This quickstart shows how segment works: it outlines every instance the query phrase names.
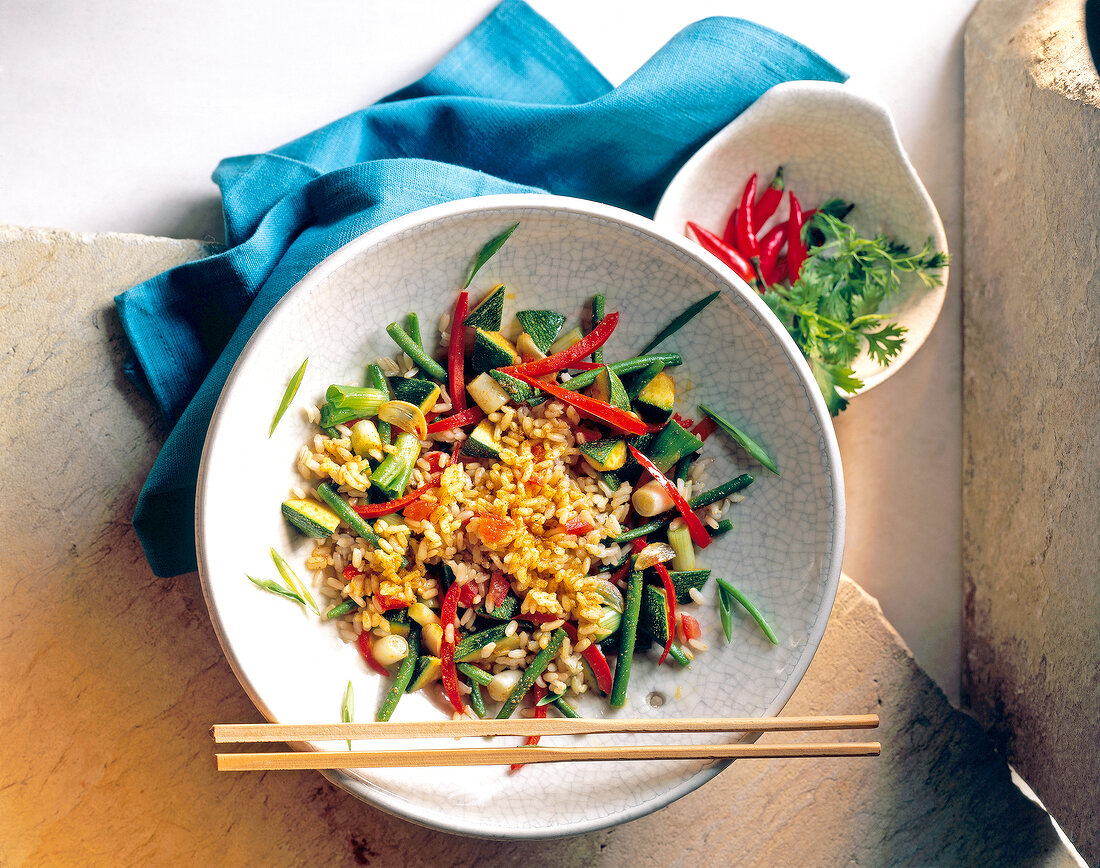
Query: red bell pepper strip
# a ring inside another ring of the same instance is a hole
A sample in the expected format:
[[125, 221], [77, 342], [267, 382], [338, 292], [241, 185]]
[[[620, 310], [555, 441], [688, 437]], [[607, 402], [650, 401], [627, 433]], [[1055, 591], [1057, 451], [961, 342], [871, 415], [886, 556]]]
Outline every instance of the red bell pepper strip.
[[727, 245], [731, 247], [736, 247], [736, 223], [739, 209], [734, 208], [730, 215], [724, 230], [721, 240]]
[[746, 184], [744, 189], [739, 207], [735, 230], [736, 234], [736, 247], [743, 256], [750, 260], [759, 256], [759, 246], [756, 236], [757, 222], [755, 216], [755, 203], [757, 184], [757, 174], [753, 173]]
[[487, 601], [491, 601], [494, 607], [498, 607], [505, 601], [510, 588], [510, 584], [501, 571], [494, 571], [491, 575], [490, 584], [487, 596]]
[[784, 189], [783, 168], [779, 166], [772, 180], [755, 205], [754, 222], [758, 235], [767, 220], [774, 214], [781, 200]]
[[700, 548], [704, 548], [710, 544], [711, 539], [702, 523], [694, 513], [690, 505], [677, 488], [656, 466], [651, 460], [640, 452], [632, 445], [628, 444], [628, 448], [634, 457], [666, 491], [672, 499], [688, 527], [693, 543]]
[[455, 711], [463, 714], [465, 710], [458, 687], [457, 671], [454, 656], [458, 628], [457, 615], [457, 608], [462, 591], [462, 586], [455, 582], [450, 587], [444, 597], [440, 615], [443, 632], [440, 651], [441, 673], [444, 690]]
[[[634, 414], [579, 392], [575, 392], [565, 389], [553, 382], [541, 380], [524, 370], [525, 365], [510, 369], [503, 369], [512, 376], [528, 384], [542, 390], [564, 402], [573, 406], [581, 412], [628, 434], [647, 434], [647, 426]], [[612, 314], [598, 326], [597, 330], [617, 315]]]
[[452, 415], [435, 420], [427, 426], [427, 433], [439, 433], [475, 424], [483, 419], [485, 414], [480, 408], [475, 406], [461, 411]]
[[426, 483], [412, 492], [400, 498], [382, 503], [374, 504], [363, 504], [352, 507], [360, 517], [373, 518], [391, 514], [399, 511], [416, 500], [422, 495], [440, 485], [442, 473], [437, 473], [432, 475]]
[[[596, 644], [589, 644], [582, 653], [583, 658], [591, 668], [598, 688], [606, 695], [611, 693], [613, 684], [613, 677], [608, 663], [601, 649]], [[563, 626], [574, 648], [578, 641], [578, 636], [576, 628], [573, 624], [566, 622]]]
[[767, 284], [770, 285], [775, 282], [775, 269], [779, 254], [786, 240], [789, 227], [785, 222], [777, 225], [766, 234], [760, 242], [760, 259], [761, 271]]
[[565, 533], [573, 535], [583, 535], [593, 530], [594, 526], [591, 521], [575, 516], [567, 521], [564, 527]]
[[451, 324], [450, 338], [448, 348], [448, 385], [453, 408], [457, 413], [466, 409], [466, 399], [464, 371], [465, 328], [463, 323], [467, 316], [469, 295], [468, 291], [461, 291], [458, 296]]
[[658, 562], [654, 566], [663, 584], [666, 598], [668, 625], [668, 638], [659, 661], [659, 665], [663, 665], [675, 638], [676, 624], [676, 593], [668, 571], [663, 562]]
[[373, 598], [380, 612], [384, 612], [392, 610], [407, 608], [409, 604], [400, 598], [391, 598], [377, 592]]
[[687, 430], [690, 430], [695, 423], [692, 419], [682, 416], [678, 413], [673, 413], [673, 420], [682, 427]]
[[461, 590], [459, 598], [459, 603], [468, 608], [475, 605], [477, 594], [476, 584], [471, 581], [461, 586]]
[[613, 312], [605, 317], [589, 334], [568, 348], [543, 359], [501, 368], [508, 375], [517, 376], [517, 372], [522, 372], [531, 377], [536, 377], [570, 368], [597, 349], [604, 345], [616, 327], [619, 319], [619, 312]]
[[710, 416], [705, 416], [702, 420], [692, 428], [691, 433], [696, 436], [701, 440], [705, 442], [718, 428], [717, 424]]
[[[532, 686], [530, 693], [535, 703], [534, 710], [534, 719], [545, 719], [547, 715], [547, 709], [546, 705], [539, 705], [538, 702], [542, 700], [548, 693], [547, 689], [536, 684]], [[540, 736], [527, 736], [524, 742], [526, 746], [537, 746], [540, 740]], [[524, 767], [525, 763], [517, 763], [510, 766], [510, 771], [515, 772]]]
[[566, 366], [570, 369], [582, 371], [587, 371], [598, 370], [606, 365], [604, 363], [600, 363], [584, 361], [578, 361]]
[[357, 642], [360, 653], [364, 660], [371, 669], [385, 677], [389, 677], [389, 672], [374, 657], [372, 651], [372, 639], [370, 630], [365, 630], [359, 634]]
[[701, 246], [720, 260], [744, 280], [751, 284], [755, 279], [755, 273], [750, 262], [734, 248], [726, 244], [715, 234], [692, 221], [686, 223]]
[[790, 213], [788, 225], [788, 250], [787, 257], [789, 278], [792, 284], [798, 280], [801, 268], [807, 254], [806, 247], [802, 237], [802, 230], [804, 223], [804, 218], [799, 201], [792, 191], [789, 195], [790, 205]]

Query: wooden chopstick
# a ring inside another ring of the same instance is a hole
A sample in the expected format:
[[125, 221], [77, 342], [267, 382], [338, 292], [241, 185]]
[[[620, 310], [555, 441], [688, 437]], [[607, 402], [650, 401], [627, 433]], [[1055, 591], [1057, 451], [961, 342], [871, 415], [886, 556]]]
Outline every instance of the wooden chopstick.
[[783, 732], [873, 728], [879, 726], [879, 716], [874, 714], [806, 717], [619, 719], [566, 718], [487, 720], [441, 720], [437, 721], [304, 724], [219, 724], [212, 727], [211, 734], [215, 743], [245, 743], [404, 738], [557, 735], [575, 735], [601, 733], [734, 732]]
[[581, 747], [554, 747], [526, 746], [503, 748], [416, 750], [296, 752], [216, 754], [217, 770], [222, 771], [332, 769], [526, 764], [554, 762], [645, 760], [700, 760], [746, 758], [783, 758], [877, 756], [882, 751], [879, 742], [863, 743], [686, 745], [682, 746], [649, 745]]

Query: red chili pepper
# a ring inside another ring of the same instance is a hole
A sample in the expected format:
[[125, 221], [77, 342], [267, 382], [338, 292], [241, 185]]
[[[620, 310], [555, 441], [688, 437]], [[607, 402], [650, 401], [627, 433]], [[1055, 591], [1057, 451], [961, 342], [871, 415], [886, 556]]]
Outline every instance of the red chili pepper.
[[802, 236], [802, 231], [804, 220], [799, 201], [792, 191], [789, 195], [790, 207], [790, 213], [788, 225], [788, 251], [787, 255], [789, 280], [793, 283], [798, 280], [801, 268], [806, 256], [806, 248]]
[[490, 585], [487, 595], [487, 601], [491, 601], [495, 608], [501, 605], [507, 597], [510, 588], [510, 584], [501, 571], [495, 571], [491, 574]]
[[562, 620], [562, 616], [548, 613], [532, 612], [518, 616], [519, 619], [529, 621], [536, 624], [544, 624]]
[[737, 250], [723, 242], [717, 235], [691, 221], [687, 221], [687, 226], [691, 229], [700, 245], [719, 259], [744, 280], [751, 284], [755, 279], [755, 274], [751, 264]]
[[358, 515], [362, 517], [373, 518], [391, 514], [400, 510], [419, 498], [423, 494], [439, 486], [441, 480], [442, 472], [432, 475], [426, 483], [414, 491], [400, 498], [379, 504], [363, 504], [352, 507]]
[[773, 284], [788, 279], [789, 266], [787, 257], [783, 255], [778, 258], [773, 270], [773, 274], [770, 278], [766, 277], [772, 285]]
[[469, 295], [468, 291], [461, 291], [458, 296], [451, 324], [450, 338], [448, 348], [448, 387], [454, 410], [460, 412], [466, 409], [466, 399], [464, 371], [465, 328], [463, 323], [467, 315]]
[[781, 249], [786, 241], [788, 230], [788, 224], [781, 223], [772, 228], [763, 238], [760, 243], [760, 259], [761, 271], [767, 284], [770, 285], [776, 282], [776, 265]]
[[614, 312], [609, 314], [587, 335], [571, 347], [542, 359], [502, 368], [504, 372], [514, 376], [521, 371], [532, 378], [555, 372], [571, 367], [576, 368], [576, 364], [597, 349], [604, 345], [614, 330], [619, 319], [619, 312]]
[[763, 227], [765, 223], [775, 212], [781, 200], [784, 189], [783, 168], [779, 166], [772, 180], [755, 205], [754, 222], [758, 233]]
[[739, 209], [734, 208], [730, 215], [724, 230], [721, 240], [727, 245], [731, 247], [736, 247], [736, 223]]
[[389, 677], [389, 672], [375, 658], [372, 652], [372, 639], [370, 630], [365, 630], [359, 634], [357, 642], [360, 653], [364, 660], [371, 669], [385, 677]]
[[692, 616], [685, 613], [680, 616], [683, 633], [686, 641], [690, 641], [694, 639], [700, 639], [702, 635], [701, 629], [698, 620]]
[[755, 202], [757, 185], [757, 174], [753, 173], [746, 184], [742, 196], [735, 228], [736, 236], [736, 248], [742, 255], [750, 260], [759, 256], [759, 245], [756, 238]]
[[415, 521], [423, 521], [430, 517], [439, 504], [434, 498], [424, 498], [416, 500], [405, 507], [403, 511], [403, 515], [405, 519]]
[[705, 442], [718, 428], [717, 424], [710, 416], [705, 416], [690, 432]]
[[[548, 693], [547, 689], [536, 684], [532, 686], [530, 693], [535, 703], [534, 710], [534, 719], [545, 719], [547, 715], [547, 709], [546, 705], [539, 705], [538, 702], [542, 700]], [[536, 746], [540, 740], [540, 736], [535, 735], [526, 737], [525, 742], [525, 746]], [[516, 772], [524, 767], [525, 763], [517, 763], [510, 766], [510, 772]]]
[[668, 638], [658, 665], [663, 665], [675, 638], [676, 622], [676, 593], [669, 573], [663, 562], [659, 562], [654, 565], [664, 587], [666, 597], [668, 626]]
[[441, 673], [444, 690], [455, 711], [463, 714], [465, 710], [458, 687], [458, 680], [454, 657], [458, 629], [457, 616], [457, 608], [462, 589], [456, 582], [451, 585], [444, 597], [440, 615], [443, 632], [440, 651]]
[[567, 521], [564, 527], [566, 533], [573, 535], [583, 535], [593, 530], [594, 526], [591, 521], [578, 517], [573, 517]]
[[700, 548], [704, 548], [710, 544], [711, 539], [702, 523], [691, 509], [690, 505], [677, 488], [656, 466], [652, 461], [633, 446], [628, 444], [628, 448], [634, 457], [666, 491], [672, 499], [688, 527], [693, 543]]
[[427, 427], [427, 433], [439, 433], [458, 428], [463, 428], [481, 421], [486, 416], [480, 408], [475, 406], [461, 411], [450, 416], [437, 419]]
[[634, 554], [638, 554], [648, 545], [645, 535], [634, 539], [632, 542], [632, 547]]
[[[610, 694], [613, 686], [613, 678], [609, 664], [601, 649], [596, 644], [589, 644], [582, 653], [583, 658], [591, 668], [599, 690], [605, 694]], [[574, 647], [578, 641], [578, 634], [575, 626], [570, 623], [566, 623], [562, 625]]]
[[[540, 380], [526, 372], [522, 367], [504, 370], [512, 376], [540, 389], [564, 402], [573, 406], [578, 410], [625, 433], [634, 434], [643, 434], [647, 432], [647, 426], [635, 414], [625, 411], [610, 404], [580, 393], [567, 390], [553, 382]], [[601, 328], [611, 317], [618, 317], [612, 313], [609, 318], [604, 320], [597, 329]]]

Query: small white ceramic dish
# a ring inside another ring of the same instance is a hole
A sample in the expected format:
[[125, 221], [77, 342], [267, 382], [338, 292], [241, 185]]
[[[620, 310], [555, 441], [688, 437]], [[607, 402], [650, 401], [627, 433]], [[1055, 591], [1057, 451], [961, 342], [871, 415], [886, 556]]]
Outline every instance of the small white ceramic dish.
[[[548, 195], [478, 198], [441, 205], [392, 221], [346, 245], [315, 268], [270, 313], [241, 354], [215, 410], [200, 468], [197, 504], [197, 546], [203, 590], [221, 645], [243, 686], [268, 720], [284, 722], [338, 721], [345, 684], [354, 682], [356, 720], [371, 720], [389, 686], [364, 666], [354, 646], [340, 641], [334, 626], [251, 584], [245, 575], [275, 577], [267, 548], [280, 550], [305, 578], [304, 559], [312, 544], [281, 519], [279, 505], [296, 483], [296, 451], [314, 432], [300, 408], [320, 401], [329, 383], [360, 381], [366, 362], [395, 352], [384, 325], [416, 310], [427, 334], [448, 310], [477, 250], [517, 220], [520, 226], [473, 283], [475, 294], [503, 281], [509, 288], [505, 317], [531, 306], [559, 310], [575, 324], [594, 293], [602, 291], [623, 320], [605, 349], [610, 359], [631, 356], [687, 304], [719, 288], [723, 295], [662, 348], [682, 351], [680, 412], [691, 413], [701, 401], [725, 409], [775, 456], [783, 475], [767, 474], [719, 434], [708, 440], [705, 453], [715, 458], [708, 480], [716, 484], [749, 470], [758, 477], [733, 515], [737, 528], [706, 549], [699, 561], [734, 581], [768, 614], [782, 641], [772, 647], [747, 617], [737, 617], [732, 645], [721, 637], [713, 581], [705, 590], [706, 604], [695, 608], [711, 647], [686, 670], [639, 657], [633, 671], [625, 716], [752, 716], [777, 714], [803, 676], [826, 626], [841, 568], [844, 514], [840, 457], [826, 408], [792, 342], [752, 291], [686, 239], [667, 236], [650, 221], [610, 207]], [[587, 763], [529, 766], [513, 776], [504, 768], [349, 770], [330, 774], [331, 781], [383, 809], [423, 824], [463, 834], [505, 838], [553, 837], [590, 831], [644, 815], [693, 790], [722, 769], [723, 763]], [[309, 365], [295, 401], [270, 440], [267, 428], [289, 377], [307, 356]], [[422, 692], [403, 697], [394, 720], [441, 719], [447, 713]], [[612, 714], [604, 700], [582, 697], [579, 710], [588, 717]], [[702, 743], [707, 737], [683, 736], [677, 741]], [[420, 747], [454, 746], [443, 740]]]
[[[866, 235], [881, 232], [917, 251], [930, 236], [938, 250], [947, 251], [946, 237], [938, 213], [905, 152], [887, 107], [840, 84], [800, 81], [777, 85], [700, 148], [675, 175], [660, 202], [654, 220], [668, 231], [683, 236], [688, 219], [721, 234], [729, 215], [738, 203], [746, 180], [755, 172], [763, 189], [781, 164], [788, 189], [794, 190], [805, 210], [836, 196], [857, 205], [847, 219]], [[863, 353], [853, 367], [864, 383], [861, 394], [896, 373], [917, 351], [930, 333], [944, 302], [948, 273], [942, 270], [943, 285], [928, 289], [916, 276], [905, 276], [900, 291], [883, 303], [879, 310], [908, 329], [904, 346], [888, 367], [882, 367]], [[788, 201], [785, 195], [777, 213], [767, 226], [788, 216]]]

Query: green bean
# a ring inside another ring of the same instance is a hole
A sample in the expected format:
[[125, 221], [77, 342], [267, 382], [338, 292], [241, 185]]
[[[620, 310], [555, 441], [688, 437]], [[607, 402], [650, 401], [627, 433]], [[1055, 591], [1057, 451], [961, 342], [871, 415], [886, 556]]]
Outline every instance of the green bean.
[[454, 654], [455, 659], [461, 661], [476, 653], [479, 657], [482, 648], [491, 642], [497, 642], [505, 637], [507, 626], [506, 624], [491, 627], [463, 638], [456, 644]]
[[486, 715], [486, 709], [480, 685], [476, 682], [471, 682], [470, 704], [478, 718], [484, 718]]
[[421, 333], [418, 315], [414, 312], [409, 312], [407, 319], [407, 332], [412, 340], [422, 349], [425, 348]]
[[414, 362], [424, 374], [444, 384], [447, 382], [447, 374], [443, 367], [426, 353], [401, 327], [398, 323], [394, 322], [386, 326], [386, 331], [397, 344]]
[[460, 663], [456, 663], [456, 669], [467, 676], [471, 681], [483, 686], [487, 686], [492, 680], [492, 675], [479, 667], [470, 663]]
[[689, 306], [685, 311], [678, 316], [648, 344], [640, 353], [645, 354], [669, 337], [685, 325], [715, 299], [720, 295], [720, 291], [716, 291], [711, 294]]
[[415, 626], [410, 629], [408, 640], [408, 653], [401, 663], [395, 676], [389, 692], [377, 714], [377, 721], [388, 721], [412, 678], [417, 666], [418, 659], [420, 655], [419, 642], [419, 628]]
[[565, 700], [564, 696], [559, 695], [552, 701], [565, 718], [578, 719], [582, 717], [576, 709]]
[[[742, 490], [754, 481], [750, 474], [743, 474], [732, 480], [689, 499], [688, 503], [693, 510], [698, 509], [724, 499], [732, 494]], [[629, 530], [624, 531], [611, 538], [617, 543], [623, 543], [658, 531], [668, 525], [674, 516], [667, 516], [652, 521]]]
[[546, 645], [535, 657], [523, 672], [518, 683], [508, 696], [497, 715], [497, 719], [507, 719], [512, 715], [527, 692], [557, 654], [565, 638], [565, 630], [560, 627], [554, 631]]
[[359, 607], [355, 600], [349, 598], [336, 606], [327, 613], [325, 617], [329, 620], [336, 619], [356, 610]]
[[[591, 325], [594, 330], [604, 318], [605, 314], [605, 300], [604, 296], [600, 294], [596, 294], [593, 299]], [[603, 364], [604, 360], [603, 348], [599, 347], [592, 353], [592, 361], [596, 363]]]
[[745, 595], [726, 580], [716, 577], [719, 588], [724, 590], [744, 607], [758, 624], [770, 642], [775, 645], [779, 644], [777, 636], [760, 611]]
[[638, 624], [642, 594], [642, 572], [635, 570], [631, 574], [628, 584], [620, 633], [620, 642], [609, 705], [613, 707], [623, 707], [625, 703], [633, 653], [637, 636]]
[[[676, 366], [682, 364], [682, 357], [675, 353], [645, 355], [611, 363], [605, 366], [619, 376], [639, 370], [646, 367], [656, 361], [660, 361], [666, 366]], [[573, 392], [592, 384], [595, 380], [599, 370], [583, 372], [572, 378], [563, 387]]]
[[[371, 386], [386, 392], [388, 401], [390, 393], [389, 385], [384, 373], [379, 364], [370, 364], [367, 368], [367, 378]], [[378, 420], [377, 427], [382, 444], [388, 446], [391, 442], [391, 427], [389, 423]]]
[[368, 542], [375, 548], [379, 548], [381, 540], [374, 532], [363, 518], [358, 515], [336, 490], [332, 483], [327, 482], [319, 485], [317, 490], [320, 497], [351, 529], [356, 534]]

